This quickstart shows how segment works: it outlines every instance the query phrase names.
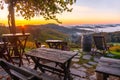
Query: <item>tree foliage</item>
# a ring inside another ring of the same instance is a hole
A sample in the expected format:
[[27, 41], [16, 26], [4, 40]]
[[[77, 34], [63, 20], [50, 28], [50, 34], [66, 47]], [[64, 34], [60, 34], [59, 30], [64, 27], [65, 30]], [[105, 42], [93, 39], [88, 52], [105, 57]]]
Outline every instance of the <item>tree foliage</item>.
[[72, 7], [71, 9], [69, 5], [74, 5], [72, 4], [76, 2], [76, 0], [1, 0], [0, 3], [0, 7], [1, 9], [5, 8], [3, 6], [5, 3], [8, 4], [11, 2], [14, 4], [15, 11], [16, 11], [18, 15], [20, 15], [24, 17], [24, 19], [31, 19], [32, 17], [40, 15], [47, 20], [52, 19], [57, 20], [55, 21], [59, 22], [56, 16], [56, 14], [59, 14], [65, 11], [70, 12], [72, 11]]

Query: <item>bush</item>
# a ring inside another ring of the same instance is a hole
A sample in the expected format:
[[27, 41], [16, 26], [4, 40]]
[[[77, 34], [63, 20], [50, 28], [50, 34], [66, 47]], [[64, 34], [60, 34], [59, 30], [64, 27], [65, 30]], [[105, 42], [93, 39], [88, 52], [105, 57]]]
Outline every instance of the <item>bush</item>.
[[26, 48], [32, 49], [36, 48], [35, 43], [33, 42], [27, 41]]
[[120, 46], [119, 45], [115, 45], [117, 46], [110, 47], [110, 51], [120, 52]]

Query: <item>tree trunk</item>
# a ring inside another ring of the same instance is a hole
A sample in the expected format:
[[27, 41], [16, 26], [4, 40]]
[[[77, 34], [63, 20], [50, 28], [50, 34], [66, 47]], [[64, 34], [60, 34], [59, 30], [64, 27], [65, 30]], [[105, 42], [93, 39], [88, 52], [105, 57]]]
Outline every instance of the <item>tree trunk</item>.
[[10, 33], [11, 33], [15, 34], [16, 32], [15, 20], [14, 9], [14, 5], [12, 0], [11, 1], [9, 5], [9, 16], [10, 20], [9, 18], [10, 22], [11, 25], [10, 26]]

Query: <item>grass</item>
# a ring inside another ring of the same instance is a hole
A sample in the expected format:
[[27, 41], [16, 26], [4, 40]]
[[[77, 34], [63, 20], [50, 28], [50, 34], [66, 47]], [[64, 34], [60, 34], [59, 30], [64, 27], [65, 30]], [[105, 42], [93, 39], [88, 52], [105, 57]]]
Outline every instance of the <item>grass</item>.
[[[115, 44], [111, 47], [110, 48], [110, 53], [105, 56], [109, 57], [114, 58], [119, 58], [120, 60], [120, 43], [113, 43]], [[25, 50], [26, 52], [32, 49], [36, 48], [35, 43], [33, 42], [28, 41], [26, 45], [26, 49]], [[73, 46], [75, 47], [72, 46], [70, 49], [71, 51], [78, 50], [81, 54], [80, 47], [77, 47]], [[82, 64], [83, 63], [88, 61], [82, 60], [80, 58], [79, 64]], [[46, 45], [48, 44], [44, 44]], [[43, 43], [42, 42], [42, 44], [43, 44]], [[49, 46], [47, 46], [47, 47], [48, 47]], [[82, 52], [82, 54], [83, 54], [83, 53]]]
[[120, 43], [113, 43], [113, 45], [119, 45], [120, 47]]
[[115, 44], [111, 47], [110, 48], [110, 53], [105, 56], [107, 56], [113, 58], [119, 58], [120, 60], [120, 43], [113, 43]]
[[109, 51], [111, 52], [105, 55], [107, 57], [118, 59], [120, 59], [120, 52], [113, 51]]
[[120, 56], [120, 52], [112, 51], [110, 52], [115, 55]]

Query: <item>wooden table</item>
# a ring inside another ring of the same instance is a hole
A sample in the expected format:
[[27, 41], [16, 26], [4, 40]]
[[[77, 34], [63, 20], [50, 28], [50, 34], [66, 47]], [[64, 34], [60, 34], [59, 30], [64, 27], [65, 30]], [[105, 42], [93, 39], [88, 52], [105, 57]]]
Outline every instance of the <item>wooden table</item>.
[[[64, 80], [68, 80], [66, 79], [70, 80], [70, 67], [71, 59], [76, 55], [78, 54], [76, 52], [68, 51], [59, 50], [55, 49], [45, 48], [39, 48], [35, 49], [26, 53], [26, 55], [31, 57], [35, 64], [34, 70], [35, 69], [39, 68], [42, 72], [45, 72], [45, 70], [52, 72], [53, 70], [53, 73], [59, 74], [60, 73], [62, 75], [64, 75]], [[60, 68], [58, 68], [54, 66], [50, 66], [42, 63], [40, 60], [46, 60], [50, 62], [54, 63]]]
[[[14, 56], [19, 56], [20, 60], [19, 66], [22, 65], [24, 63], [22, 62], [22, 55], [23, 55], [26, 44], [29, 35], [30, 36], [30, 33], [25, 33], [25, 34], [22, 34], [22, 33], [16, 33], [16, 34], [2, 34], [2, 37], [3, 37], [4, 41], [7, 43], [8, 49], [7, 49], [8, 54], [10, 54], [11, 56], [14, 55]], [[13, 64], [14, 62], [11, 60]], [[13, 59], [11, 58], [11, 59]]]
[[109, 75], [117, 76], [115, 77], [120, 77], [120, 59], [115, 59], [102, 57], [99, 62], [98, 66], [96, 67], [97, 77], [98, 79], [96, 80], [108, 80], [106, 79], [110, 76]]
[[65, 42], [61, 40], [46, 40], [46, 42], [49, 46], [51, 48], [56, 49], [65, 50], [63, 49], [67, 46], [67, 42]]

